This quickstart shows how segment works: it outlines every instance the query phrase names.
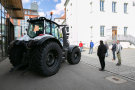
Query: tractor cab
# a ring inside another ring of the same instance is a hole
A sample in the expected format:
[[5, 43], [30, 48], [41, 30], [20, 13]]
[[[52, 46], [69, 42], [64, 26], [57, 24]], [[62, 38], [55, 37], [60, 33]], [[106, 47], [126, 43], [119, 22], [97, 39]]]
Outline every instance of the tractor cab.
[[27, 34], [30, 38], [34, 38], [38, 36], [43, 36], [50, 35], [54, 37], [55, 37], [55, 38], [60, 40], [62, 37], [62, 32], [60, 28], [61, 26], [54, 22], [50, 20], [45, 18], [46, 17], [41, 17], [39, 18], [34, 18], [28, 19], [29, 24], [27, 32]]

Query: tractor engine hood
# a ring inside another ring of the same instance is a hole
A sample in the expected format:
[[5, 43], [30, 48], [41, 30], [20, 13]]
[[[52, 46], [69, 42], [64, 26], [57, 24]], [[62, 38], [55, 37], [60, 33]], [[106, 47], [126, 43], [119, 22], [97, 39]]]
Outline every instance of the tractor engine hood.
[[36, 38], [31, 38], [27, 35], [25, 35], [17, 39], [19, 41], [26, 41], [35, 40], [39, 40], [45, 37], [54, 37], [52, 35], [46, 34], [45, 35], [34, 37]]

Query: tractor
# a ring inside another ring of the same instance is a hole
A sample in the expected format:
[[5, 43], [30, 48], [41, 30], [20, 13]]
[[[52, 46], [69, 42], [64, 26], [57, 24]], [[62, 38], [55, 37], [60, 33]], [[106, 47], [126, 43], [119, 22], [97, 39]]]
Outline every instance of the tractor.
[[11, 63], [13, 66], [12, 71], [20, 69], [24, 69], [23, 70], [27, 69], [35, 71], [40, 74], [44, 76], [51, 76], [55, 74], [59, 71], [61, 64], [63, 61], [67, 60], [68, 63], [73, 65], [79, 63], [81, 58], [81, 53], [79, 47], [75, 45], [69, 45], [68, 36], [69, 38], [69, 33], [68, 26], [64, 25], [59, 25], [53, 21], [44, 17], [38, 17], [36, 18], [31, 18], [27, 20], [29, 24], [27, 31], [27, 34], [21, 37], [16, 40], [12, 41], [9, 46], [9, 59]]

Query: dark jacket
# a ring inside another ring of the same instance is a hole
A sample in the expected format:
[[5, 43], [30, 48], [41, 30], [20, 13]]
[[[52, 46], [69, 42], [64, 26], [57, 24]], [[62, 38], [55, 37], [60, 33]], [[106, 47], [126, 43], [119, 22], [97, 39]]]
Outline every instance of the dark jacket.
[[108, 51], [109, 47], [108, 44], [105, 44], [105, 45]]
[[105, 45], [104, 44], [100, 44], [98, 47], [97, 55], [100, 57], [105, 57], [105, 55], [107, 51], [107, 49]]
[[113, 44], [112, 47], [112, 51], [116, 51], [116, 44]]

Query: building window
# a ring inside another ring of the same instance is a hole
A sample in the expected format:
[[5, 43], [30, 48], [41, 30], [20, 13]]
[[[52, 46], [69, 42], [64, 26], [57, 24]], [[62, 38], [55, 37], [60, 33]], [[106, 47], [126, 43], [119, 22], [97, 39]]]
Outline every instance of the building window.
[[30, 11], [28, 11], [28, 15], [30, 15]]
[[128, 3], [124, 3], [124, 13], [127, 13], [127, 7]]
[[133, 6], [135, 6], [135, 2], [133, 2]]
[[26, 10], [25, 13], [26, 14], [28, 14]]
[[104, 37], [104, 26], [100, 26], [100, 37]]
[[104, 0], [100, 0], [100, 11], [104, 11]]
[[112, 12], [116, 12], [116, 2], [112, 2]]
[[124, 27], [124, 36], [127, 36], [127, 28], [129, 27]]

